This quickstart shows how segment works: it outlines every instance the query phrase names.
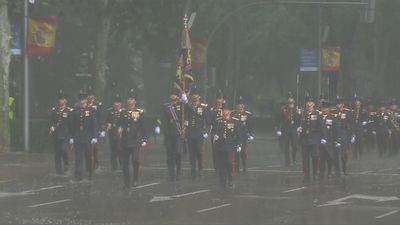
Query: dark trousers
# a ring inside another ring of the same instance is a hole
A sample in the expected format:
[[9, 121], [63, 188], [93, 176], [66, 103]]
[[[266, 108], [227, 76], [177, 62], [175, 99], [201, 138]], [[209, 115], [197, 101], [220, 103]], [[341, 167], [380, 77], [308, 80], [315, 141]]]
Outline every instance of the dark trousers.
[[92, 145], [89, 143], [80, 143], [75, 142], [74, 144], [75, 152], [75, 178], [78, 180], [82, 180], [83, 176], [83, 165], [84, 157], [86, 160], [87, 170], [89, 175], [89, 179], [93, 178], [92, 177], [93, 171], [93, 152]]
[[121, 161], [120, 156], [121, 152], [120, 141], [117, 139], [110, 138], [109, 140], [110, 148], [110, 155], [111, 169], [114, 171], [118, 169], [119, 165], [121, 165]]
[[[213, 166], [216, 172], [218, 169], [217, 156], [218, 154], [216, 146], [214, 141], [212, 141], [211, 144], [212, 156]], [[213, 135], [210, 137], [214, 137]]]
[[133, 178], [132, 180], [134, 184], [138, 181], [139, 173], [139, 147], [124, 147], [122, 153], [122, 164], [123, 176], [124, 184], [126, 188], [130, 188], [131, 184], [130, 173], [130, 163], [132, 163], [133, 171]]
[[369, 130], [364, 133], [365, 141], [364, 143], [367, 151], [370, 152], [374, 152], [376, 149], [376, 135], [373, 134], [371, 130]]
[[99, 166], [99, 159], [98, 152], [99, 152], [98, 148], [98, 144], [99, 143], [93, 145], [93, 161], [94, 159], [93, 164], [94, 162], [93, 167], [95, 169], [97, 169]]
[[228, 186], [226, 185], [231, 185], [232, 181], [232, 170], [233, 152], [217, 150], [217, 159], [219, 178], [220, 184], [222, 188], [226, 188]]
[[[335, 173], [338, 177], [340, 174], [340, 168], [344, 175], [347, 175], [347, 171], [348, 153], [349, 145], [347, 144], [341, 144], [341, 146], [337, 148], [335, 148], [334, 161], [334, 165]], [[339, 164], [341, 164], [341, 168], [340, 166]]]
[[356, 159], [361, 158], [363, 153], [363, 136], [361, 132], [355, 136], [355, 142], [352, 144], [353, 156]]
[[[191, 174], [194, 179], [197, 175], [200, 175], [200, 173], [203, 168], [203, 142], [204, 144], [203, 138], [189, 138], [187, 139], [188, 143], [189, 155], [189, 159], [191, 167]], [[198, 174], [196, 172], [196, 168], [197, 166]]]
[[55, 164], [56, 173], [60, 175], [67, 171], [69, 167], [68, 151], [69, 141], [68, 139], [56, 139], [55, 137], [54, 142]]
[[332, 146], [328, 145], [320, 145], [320, 161], [319, 165], [320, 173], [320, 178], [321, 180], [325, 178], [325, 175], [331, 176], [333, 161], [334, 150]]
[[388, 150], [389, 142], [389, 135], [387, 134], [381, 133], [377, 133], [377, 138], [378, 152], [380, 157], [382, 157], [386, 155]]
[[318, 145], [316, 144], [303, 144], [302, 147], [302, 159], [303, 163], [304, 181], [309, 183], [310, 179], [310, 166], [311, 164], [313, 178], [315, 181], [318, 169], [318, 162], [319, 158], [318, 153]]
[[165, 137], [165, 141], [167, 160], [167, 165], [169, 173], [169, 179], [172, 181], [179, 179], [181, 172], [181, 164], [183, 145], [181, 138], [177, 137]]
[[247, 142], [243, 142], [241, 146], [241, 152], [239, 152], [235, 151], [234, 158], [234, 166], [235, 172], [239, 173], [240, 171], [240, 163], [242, 163], [242, 168], [244, 172], [247, 170], [247, 156], [248, 146]]
[[[295, 164], [296, 160], [296, 156], [298, 149], [298, 144], [299, 146], [298, 140], [298, 136], [297, 132], [291, 132], [287, 133], [284, 133], [281, 137], [281, 144], [284, 155], [285, 161], [285, 166], [290, 166], [291, 164]], [[290, 151], [291, 149], [291, 153], [290, 155]], [[291, 155], [291, 160], [290, 158]]]

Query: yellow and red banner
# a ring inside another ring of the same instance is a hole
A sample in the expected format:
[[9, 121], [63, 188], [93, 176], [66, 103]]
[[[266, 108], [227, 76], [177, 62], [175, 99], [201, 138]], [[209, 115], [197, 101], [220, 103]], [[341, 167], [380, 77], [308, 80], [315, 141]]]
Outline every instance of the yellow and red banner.
[[27, 50], [28, 54], [39, 54], [39, 55], [52, 53], [54, 51], [56, 32], [56, 16], [51, 16], [49, 17], [41, 17], [29, 18], [28, 27], [27, 46]]
[[203, 69], [205, 65], [206, 61], [207, 53], [207, 40], [205, 39], [197, 39], [192, 42], [193, 49], [193, 68], [199, 69]]
[[339, 71], [340, 69], [340, 55], [341, 57], [340, 51], [340, 47], [324, 47], [322, 50], [322, 57], [321, 70], [324, 71]]

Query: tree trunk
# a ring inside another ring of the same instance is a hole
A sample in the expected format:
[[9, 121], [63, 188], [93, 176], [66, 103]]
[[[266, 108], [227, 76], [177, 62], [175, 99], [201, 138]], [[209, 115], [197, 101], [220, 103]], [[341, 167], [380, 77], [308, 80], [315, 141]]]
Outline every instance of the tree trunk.
[[6, 152], [10, 150], [10, 137], [9, 116], [8, 118], [9, 108], [8, 102], [9, 94], [9, 67], [11, 56], [10, 46], [11, 34], [9, 21], [8, 17], [8, 13], [7, 0], [0, 0], [0, 63], [0, 152]]
[[94, 83], [96, 96], [100, 99], [103, 99], [107, 80], [107, 73], [108, 69], [107, 60], [108, 44], [112, 18], [113, 10], [114, 3], [108, 0], [103, 0], [99, 3], [101, 4], [101, 8], [99, 16], [99, 21], [98, 28], [96, 33], [95, 52], [95, 81]]

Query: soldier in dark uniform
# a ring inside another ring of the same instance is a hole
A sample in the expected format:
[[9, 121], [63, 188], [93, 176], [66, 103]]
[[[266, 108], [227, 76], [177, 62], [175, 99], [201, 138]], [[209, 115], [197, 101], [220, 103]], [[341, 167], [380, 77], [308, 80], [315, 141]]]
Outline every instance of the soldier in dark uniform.
[[175, 89], [173, 93], [170, 96], [170, 102], [164, 105], [162, 121], [163, 127], [164, 138], [164, 142], [166, 149], [168, 171], [169, 171], [169, 181], [175, 181], [179, 179], [181, 174], [181, 163], [183, 150], [184, 138], [184, 125], [181, 118], [182, 112], [182, 106], [181, 101], [179, 95], [180, 95], [179, 91]]
[[54, 144], [55, 162], [56, 174], [61, 175], [68, 171], [69, 167], [68, 150], [69, 145], [69, 141], [71, 137], [71, 131], [70, 133], [71, 125], [71, 114], [74, 109], [67, 107], [67, 100], [65, 95], [60, 91], [58, 97], [58, 105], [52, 109], [50, 122], [49, 135], [52, 136]]
[[[320, 152], [320, 166], [319, 164], [320, 172], [320, 180], [324, 180], [326, 175], [330, 178], [332, 171], [333, 162], [335, 158], [335, 145], [336, 141], [335, 124], [335, 117], [331, 114], [330, 109], [331, 111], [331, 106], [329, 102], [323, 101], [320, 105], [321, 109], [322, 131], [322, 135], [321, 144], [319, 148]], [[335, 171], [339, 171], [339, 168], [335, 168]], [[336, 160], [338, 159], [336, 156]]]
[[[201, 103], [200, 99], [200, 95], [194, 90], [192, 90], [192, 93], [190, 105], [187, 108], [185, 120], [186, 132], [187, 144], [188, 142], [189, 157], [191, 168], [191, 174], [192, 178], [201, 177], [203, 162], [204, 139], [208, 138], [207, 128], [209, 123], [209, 115], [208, 108], [207, 104]], [[197, 167], [197, 174], [196, 171], [196, 165]]]
[[388, 111], [389, 115], [390, 113], [391, 125], [390, 145], [390, 153], [391, 155], [395, 155], [399, 152], [400, 142], [400, 115], [398, 107], [397, 100], [396, 99], [392, 99], [389, 104]]
[[[99, 130], [99, 132], [97, 136], [101, 138], [105, 137], [105, 132], [102, 127], [103, 121], [101, 110], [102, 106], [102, 102], [98, 102], [96, 99], [93, 89], [89, 86], [87, 93], [88, 105], [88, 106], [92, 108], [96, 114], [97, 122], [98, 122], [97, 126]], [[94, 163], [94, 167], [96, 171], [99, 167], [98, 150], [99, 152], [98, 146], [99, 148], [98, 143], [97, 143], [93, 145]]]
[[357, 96], [355, 96], [354, 101], [354, 108], [352, 112], [351, 123], [352, 121], [352, 130], [353, 134], [351, 138], [351, 141], [353, 149], [353, 155], [355, 159], [360, 158], [361, 158], [362, 154], [363, 154], [364, 134], [364, 130], [365, 130], [368, 123], [367, 121], [368, 117], [367, 113], [363, 107], [362, 108], [361, 98]]
[[366, 109], [367, 115], [367, 124], [365, 127], [364, 133], [365, 139], [365, 145], [368, 152], [374, 152], [376, 149], [376, 142], [377, 144], [376, 137], [376, 123], [375, 125], [377, 113], [371, 101], [369, 101], [368, 100]]
[[[217, 131], [219, 126], [221, 126], [221, 122], [223, 121], [223, 111], [225, 107], [225, 100], [223, 96], [223, 94], [221, 90], [219, 90], [217, 95], [216, 97], [215, 106], [210, 109], [210, 115], [211, 127], [210, 136], [213, 138]], [[211, 145], [212, 153], [212, 157], [214, 169], [217, 170], [217, 152], [215, 148], [215, 147], [213, 140]]]
[[232, 163], [235, 153], [241, 151], [239, 130], [239, 121], [231, 116], [230, 110], [224, 109], [223, 114], [223, 119], [220, 125], [217, 129], [216, 132], [212, 138], [215, 145], [215, 149], [217, 153], [217, 160], [219, 177], [221, 188], [225, 189], [228, 187], [233, 189], [232, 176]]
[[117, 95], [114, 99], [113, 107], [109, 110], [107, 117], [107, 130], [109, 138], [110, 150], [111, 169], [114, 171], [118, 169], [118, 165], [122, 164], [121, 163], [121, 145], [120, 147], [121, 141], [120, 136], [118, 132], [118, 121], [120, 120], [122, 111], [122, 101], [119, 95]]
[[351, 136], [351, 118], [352, 114], [351, 110], [345, 107], [344, 100], [341, 96], [337, 96], [336, 101], [336, 107], [332, 111], [332, 113], [335, 117], [335, 130], [337, 137], [337, 142], [336, 147], [340, 154], [341, 164], [342, 171], [344, 175], [347, 175], [347, 168], [348, 154]]
[[239, 121], [238, 127], [239, 135], [239, 143], [241, 147], [241, 151], [236, 152], [235, 157], [235, 170], [238, 174], [240, 171], [240, 160], [243, 168], [243, 172], [247, 172], [247, 166], [248, 146], [248, 142], [254, 140], [254, 135], [252, 127], [252, 112], [246, 111], [244, 103], [243, 98], [240, 96], [235, 110], [231, 114], [232, 118]]
[[311, 163], [313, 179], [315, 182], [317, 174], [319, 155], [318, 151], [321, 140], [322, 135], [322, 130], [320, 112], [315, 109], [315, 104], [310, 97], [307, 97], [306, 102], [306, 110], [302, 115], [301, 122], [301, 126], [297, 129], [300, 134], [300, 140], [302, 148], [302, 156], [304, 177], [304, 181], [307, 185], [311, 181], [310, 172], [310, 160]]
[[[299, 141], [297, 129], [300, 125], [301, 114], [301, 110], [296, 107], [294, 96], [290, 92], [288, 96], [287, 104], [282, 107], [278, 116], [278, 123], [279, 123], [277, 132], [277, 136], [280, 137], [282, 145], [282, 149], [284, 153], [285, 159], [285, 166], [295, 165], [296, 161], [296, 154], [298, 149]], [[290, 147], [293, 152], [290, 153]], [[292, 157], [292, 159], [290, 159], [290, 154]]]
[[126, 100], [127, 108], [121, 112], [121, 114], [119, 122], [118, 131], [121, 136], [122, 157], [121, 155], [123, 173], [125, 188], [129, 189], [131, 187], [130, 170], [130, 162], [132, 162], [133, 170], [133, 178], [132, 182], [133, 186], [136, 186], [138, 181], [139, 175], [139, 152], [141, 147], [146, 147], [148, 138], [145, 130], [144, 123], [144, 110], [136, 108], [136, 98], [132, 90], [131, 90]]
[[94, 168], [94, 164], [93, 145], [97, 144], [98, 130], [98, 124], [97, 120], [96, 113], [92, 108], [88, 106], [87, 97], [85, 94], [81, 93], [79, 96], [79, 106], [73, 111], [71, 119], [72, 119], [71, 138], [70, 142], [74, 143], [75, 155], [75, 179], [78, 181], [82, 180], [83, 176], [83, 160], [85, 157], [86, 161], [87, 168], [89, 175], [89, 179], [92, 179], [93, 172]]
[[376, 134], [377, 138], [377, 142], [379, 154], [380, 157], [386, 156], [388, 152], [390, 138], [391, 132], [391, 121], [390, 115], [387, 111], [384, 103], [383, 102], [379, 109], [375, 118]]

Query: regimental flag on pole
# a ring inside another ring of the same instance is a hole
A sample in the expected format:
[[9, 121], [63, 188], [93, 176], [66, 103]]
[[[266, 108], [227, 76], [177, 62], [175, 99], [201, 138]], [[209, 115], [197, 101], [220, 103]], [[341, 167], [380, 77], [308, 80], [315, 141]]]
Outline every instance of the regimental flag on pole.
[[189, 32], [188, 22], [188, 18], [185, 14], [184, 20], [184, 24], [182, 32], [181, 47], [180, 55], [178, 59], [176, 77], [183, 85], [185, 78], [190, 78], [188, 79], [193, 80], [192, 73], [192, 47]]
[[321, 70], [324, 71], [330, 72], [339, 71], [340, 69], [340, 47], [324, 47], [322, 50], [322, 59]]
[[29, 18], [28, 27], [27, 46], [27, 50], [28, 54], [37, 54], [39, 55], [50, 54], [54, 51], [56, 32], [56, 19], [55, 15], [50, 17], [41, 17]]

